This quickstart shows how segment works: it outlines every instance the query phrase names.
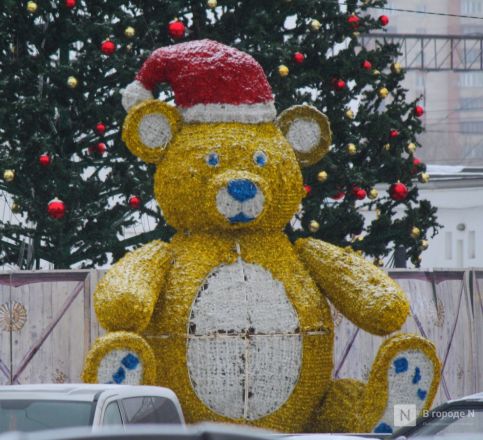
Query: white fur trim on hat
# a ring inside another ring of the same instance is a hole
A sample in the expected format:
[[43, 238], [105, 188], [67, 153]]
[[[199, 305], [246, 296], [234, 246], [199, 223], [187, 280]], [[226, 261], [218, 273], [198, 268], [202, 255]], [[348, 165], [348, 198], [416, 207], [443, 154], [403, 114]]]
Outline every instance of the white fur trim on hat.
[[122, 97], [122, 105], [127, 112], [133, 106], [138, 103], [149, 99], [153, 99], [153, 95], [150, 91], [146, 89], [140, 81], [135, 80], [131, 83], [124, 89], [121, 91]]
[[189, 123], [196, 122], [204, 123], [227, 122], [254, 123], [271, 122], [276, 118], [276, 112], [273, 100], [265, 103], [232, 105], [234, 104], [197, 104], [189, 108], [180, 108], [184, 121]]

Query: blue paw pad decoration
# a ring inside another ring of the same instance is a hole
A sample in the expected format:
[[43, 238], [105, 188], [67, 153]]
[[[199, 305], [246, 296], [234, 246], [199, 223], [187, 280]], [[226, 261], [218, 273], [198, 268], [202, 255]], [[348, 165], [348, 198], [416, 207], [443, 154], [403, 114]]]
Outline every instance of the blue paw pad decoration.
[[120, 367], [116, 373], [112, 376], [114, 382], [118, 384], [120, 384], [125, 380], [125, 376], [126, 377], [124, 368]]
[[139, 359], [135, 356], [133, 354], [129, 353], [121, 360], [121, 364], [126, 368], [129, 370], [135, 369], [139, 364]]
[[383, 422], [381, 422], [374, 430], [373, 432], [376, 433], [393, 433], [393, 430], [391, 426]]
[[421, 379], [420, 369], [417, 367], [416, 366], [415, 371], [412, 381], [413, 384], [418, 384]]
[[419, 388], [417, 392], [418, 397], [422, 400], [424, 400], [426, 397], [427, 393], [428, 392]]
[[407, 358], [403, 357], [400, 357], [393, 362], [395, 369], [395, 370], [397, 374], [405, 372], [408, 370], [408, 362]]

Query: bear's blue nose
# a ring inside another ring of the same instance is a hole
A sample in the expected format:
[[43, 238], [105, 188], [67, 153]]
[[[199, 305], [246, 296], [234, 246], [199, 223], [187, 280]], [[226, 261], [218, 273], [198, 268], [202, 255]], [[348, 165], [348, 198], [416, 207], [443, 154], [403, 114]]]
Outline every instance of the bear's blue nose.
[[254, 198], [257, 192], [257, 188], [255, 184], [249, 180], [245, 179], [235, 179], [237, 180], [232, 180], [228, 183], [227, 190], [230, 195], [236, 200], [240, 202], [243, 202], [250, 199]]

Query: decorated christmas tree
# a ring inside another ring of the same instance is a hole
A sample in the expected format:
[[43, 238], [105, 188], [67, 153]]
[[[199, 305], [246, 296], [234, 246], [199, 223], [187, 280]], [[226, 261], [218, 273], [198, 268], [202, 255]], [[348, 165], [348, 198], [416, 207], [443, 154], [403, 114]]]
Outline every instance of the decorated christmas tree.
[[[157, 238], [168, 240], [174, 232], [152, 200], [152, 168], [139, 161], [126, 149], [120, 138], [120, 126], [125, 116], [119, 91], [132, 81], [142, 62], [154, 49], [189, 40], [208, 38], [240, 49], [252, 55], [265, 69], [276, 99], [277, 110], [308, 102], [329, 116], [333, 134], [333, 147], [327, 156], [303, 170], [307, 194], [300, 213], [285, 229], [291, 239], [308, 235], [340, 245], [350, 245], [377, 260], [397, 248], [404, 249], [416, 266], [431, 234], [437, 231], [435, 211], [428, 201], [418, 200], [417, 184], [429, 180], [425, 168], [415, 155], [424, 109], [415, 102], [407, 102], [401, 83], [405, 73], [397, 63], [398, 47], [382, 42], [375, 51], [366, 51], [360, 44], [360, 35], [385, 28], [390, 18], [383, 13], [384, 1], [350, 1], [341, 6], [337, 1], [296, 0], [288, 1], [161, 1], [51, 0], [25, 1], [3, 0], [0, 9], [0, 62], [2, 66], [0, 96], [1, 187], [20, 222], [5, 216], [1, 224], [0, 264], [19, 263], [23, 267], [39, 267], [44, 260], [56, 267], [93, 266], [106, 263], [111, 255], [115, 261], [132, 247]], [[154, 228], [127, 236], [125, 232], [142, 217], [149, 219]], [[378, 214], [366, 225], [361, 211], [368, 209]], [[158, 89], [166, 101], [172, 96], [169, 87]], [[27, 243], [29, 259], [18, 258]]]

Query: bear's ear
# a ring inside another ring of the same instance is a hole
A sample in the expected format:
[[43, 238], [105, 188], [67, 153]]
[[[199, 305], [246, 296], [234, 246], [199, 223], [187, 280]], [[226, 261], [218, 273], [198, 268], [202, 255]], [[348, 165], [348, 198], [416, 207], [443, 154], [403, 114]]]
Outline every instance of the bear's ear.
[[328, 118], [322, 113], [314, 107], [306, 105], [301, 105], [288, 108], [280, 114], [276, 123], [294, 150], [297, 158], [301, 166], [306, 167], [314, 164], [321, 160], [329, 150], [329, 147], [332, 141], [332, 134]]
[[131, 152], [146, 162], [151, 163], [158, 163], [162, 158], [165, 150], [167, 146], [181, 126], [181, 117], [176, 108], [158, 100], [153, 99], [144, 101], [130, 108], [123, 125], [122, 138]]

